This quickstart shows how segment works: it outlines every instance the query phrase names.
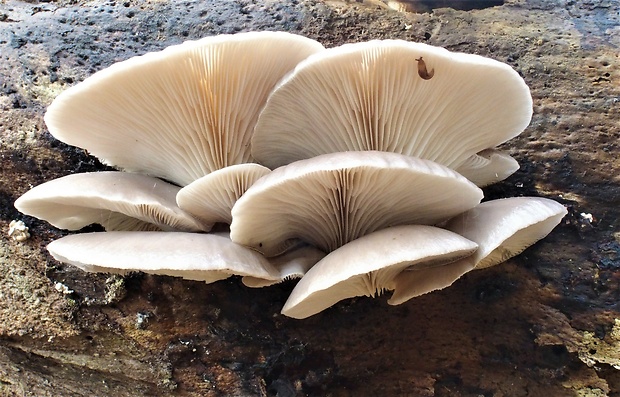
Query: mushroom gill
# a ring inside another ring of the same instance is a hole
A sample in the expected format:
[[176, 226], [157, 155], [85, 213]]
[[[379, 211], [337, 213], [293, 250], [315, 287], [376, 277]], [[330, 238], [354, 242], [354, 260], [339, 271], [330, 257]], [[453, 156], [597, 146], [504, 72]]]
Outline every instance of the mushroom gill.
[[[524, 131], [532, 116], [532, 99], [525, 81], [510, 66], [488, 58], [400, 40], [388, 40], [349, 44], [327, 50], [314, 40], [284, 32], [250, 32], [191, 41], [115, 64], [62, 93], [48, 109], [44, 119], [55, 138], [82, 148], [123, 171], [69, 175], [37, 186], [14, 202], [22, 213], [42, 218], [57, 227], [74, 230], [100, 222], [107, 232], [70, 235], [50, 243], [47, 250], [58, 260], [88, 271], [121, 273], [136, 271], [214, 282], [237, 274], [248, 287], [262, 287], [301, 277], [281, 312], [295, 318], [306, 318], [350, 296], [376, 296], [384, 291], [394, 291], [387, 303], [395, 304], [450, 285], [469, 270], [492, 266], [515, 255], [552, 231], [566, 213], [566, 209], [549, 198], [512, 198], [483, 202], [482, 186], [497, 182], [519, 169], [517, 161], [496, 147]], [[206, 233], [218, 222], [230, 223], [230, 234]]]
[[52, 135], [65, 143], [86, 149], [107, 164], [119, 167], [127, 171], [157, 176], [183, 186], [211, 172], [228, 166], [252, 161], [249, 144], [257, 117], [274, 85], [299, 62], [315, 52], [323, 50], [323, 46], [314, 40], [285, 32], [248, 32], [231, 35], [220, 35], [187, 42], [123, 61], [104, 69], [60, 94], [49, 107], [45, 115], [45, 121]]
[[[304, 60], [275, 87], [259, 117], [252, 140], [252, 155], [259, 162], [271, 168], [327, 153], [350, 151], [389, 151], [432, 160], [455, 170], [479, 151], [499, 145], [521, 133], [530, 122], [532, 114], [532, 101], [529, 89], [519, 74], [508, 65], [492, 59], [476, 55], [451, 52], [443, 48], [398, 40], [375, 40], [367, 42], [346, 44], [316, 53]], [[418, 69], [423, 59], [425, 72], [422, 76]]]
[[[296, 286], [282, 309], [282, 313], [290, 317], [305, 318], [321, 311], [344, 299], [359, 296], [376, 296], [384, 290], [406, 290], [413, 289], [412, 285], [395, 284], [394, 280], [401, 273], [407, 270], [415, 276], [415, 270], [429, 271], [440, 276], [444, 266], [471, 255], [477, 248], [477, 244], [449, 231], [430, 226], [406, 225], [384, 229], [359, 238], [333, 251], [311, 268]], [[442, 280], [441, 284], [434, 283], [431, 277], [421, 279], [417, 286], [419, 294], [448, 286], [465, 272], [474, 268], [471, 261], [468, 267], [451, 280]]]
[[236, 203], [232, 209], [231, 240], [250, 247], [268, 256], [276, 255], [292, 239], [300, 239], [326, 252], [330, 252], [362, 236], [386, 227], [404, 224], [436, 224], [477, 205], [483, 197], [482, 191], [466, 179], [448, 168], [430, 161], [389, 152], [368, 151], [357, 152], [331, 153], [300, 161], [278, 168], [257, 181]]

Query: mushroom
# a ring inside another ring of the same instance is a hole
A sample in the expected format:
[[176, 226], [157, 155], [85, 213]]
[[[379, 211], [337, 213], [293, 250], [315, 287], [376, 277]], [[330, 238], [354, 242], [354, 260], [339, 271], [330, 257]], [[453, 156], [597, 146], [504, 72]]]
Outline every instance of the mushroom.
[[[521, 133], [529, 123], [532, 115], [532, 101], [529, 89], [517, 72], [505, 64], [482, 56], [450, 52], [442, 48], [396, 40], [375, 41], [347, 44], [316, 53], [303, 61], [276, 86], [259, 117], [252, 140], [252, 155], [256, 161], [273, 169], [291, 162], [333, 152], [374, 150], [395, 152], [431, 160], [455, 169], [473, 155], [485, 149], [494, 147]], [[423, 62], [424, 74], [419, 70]]]
[[566, 207], [550, 199], [531, 197], [514, 197], [485, 202], [468, 211], [453, 218], [446, 223], [445, 228], [476, 242], [480, 247], [474, 255], [474, 262], [477, 269], [493, 266], [503, 262], [519, 254], [528, 247], [548, 235], [567, 213]]
[[54, 226], [63, 229], [76, 230], [95, 223], [100, 224], [108, 231], [117, 230], [208, 231], [212, 225], [199, 222], [176, 206], [176, 195], [180, 188], [156, 178], [138, 174], [110, 171], [68, 175], [42, 184], [30, 190], [15, 201], [15, 207], [22, 213], [45, 220]]
[[211, 172], [228, 166], [252, 161], [249, 143], [258, 114], [274, 85], [300, 61], [323, 48], [321, 44], [305, 37], [283, 32], [250, 32], [233, 35], [220, 35], [169, 47], [161, 51], [135, 57], [113, 65], [97, 73], [59, 95], [49, 107], [45, 116], [45, 121], [52, 135], [65, 143], [85, 149], [108, 164], [130, 171], [157, 176], [183, 186]]
[[507, 178], [519, 169], [519, 165], [517, 161], [509, 155], [496, 149], [486, 149], [470, 157], [455, 170], [480, 187], [483, 187], [501, 181]]
[[[446, 287], [463, 274], [473, 268], [473, 263], [463, 266], [459, 264], [458, 271], [443, 272], [453, 263], [472, 254], [478, 248], [475, 243], [454, 233], [433, 226], [405, 225], [380, 230], [350, 242], [327, 255], [306, 273], [293, 290], [282, 310], [282, 314], [299, 319], [308, 317], [319, 312], [344, 299], [357, 296], [376, 296], [387, 290], [402, 289], [401, 295], [414, 288], [418, 294]], [[407, 284], [395, 284], [394, 281], [403, 271], [414, 278]], [[418, 273], [422, 276], [418, 282], [414, 279]]]
[[242, 280], [243, 284], [253, 288], [269, 286], [287, 280], [302, 278], [310, 268], [323, 258], [326, 254], [318, 249], [306, 244], [299, 244], [282, 254], [268, 259], [273, 266], [279, 273], [279, 279], [269, 279], [252, 276], [245, 276]]
[[47, 246], [48, 250], [56, 260], [76, 266], [85, 271], [124, 274], [134, 271], [140, 271], [151, 274], [172, 276], [211, 283], [234, 275], [247, 276], [257, 280], [270, 280], [272, 284], [282, 279], [281, 269], [309, 267], [312, 260], [316, 261], [316, 256], [301, 256], [308, 251], [293, 252], [272, 262], [255, 251], [233, 243], [226, 234], [172, 233], [150, 232], [119, 232], [100, 232], [70, 235], [54, 241]]
[[293, 240], [298, 238], [326, 252], [330, 252], [339, 247], [362, 236], [386, 227], [403, 224], [435, 224], [452, 217], [477, 205], [483, 197], [481, 190], [456, 172], [430, 161], [388, 152], [369, 151], [333, 153], [295, 162], [277, 169], [259, 180], [237, 201], [232, 210], [231, 240], [257, 250], [268, 256], [278, 255]]
[[399, 305], [413, 298], [430, 292], [448, 287], [463, 275], [474, 268], [474, 262], [471, 255], [469, 256], [438, 267], [420, 268], [412, 267], [404, 270], [393, 278], [392, 284], [394, 291], [387, 303], [391, 305]]
[[178, 192], [176, 199], [178, 206], [206, 224], [225, 223], [229, 224], [232, 222], [231, 209], [240, 196], [257, 180], [272, 171], [265, 167], [254, 163], [248, 163], [229, 166], [213, 172], [195, 181], [184, 187]]

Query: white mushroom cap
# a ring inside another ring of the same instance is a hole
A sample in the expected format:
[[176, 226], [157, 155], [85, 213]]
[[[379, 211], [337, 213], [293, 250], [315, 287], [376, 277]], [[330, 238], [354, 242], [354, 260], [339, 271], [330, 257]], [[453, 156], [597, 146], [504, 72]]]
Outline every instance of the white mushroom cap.
[[342, 45], [314, 54], [300, 64], [278, 84], [259, 117], [252, 140], [252, 154], [255, 160], [271, 168], [302, 159], [333, 152], [374, 150], [395, 152], [432, 160], [454, 169], [478, 152], [495, 146], [521, 133], [531, 120], [532, 101], [529, 89], [517, 72], [506, 64], [481, 56], [451, 52], [442, 48], [396, 40], [385, 40]]
[[268, 286], [291, 279], [298, 279], [305, 275], [310, 268], [323, 258], [326, 254], [318, 249], [308, 245], [303, 245], [290, 250], [285, 253], [275, 257], [269, 258], [270, 263], [279, 271], [279, 279], [263, 279], [249, 276], [243, 277], [242, 281], [244, 285], [255, 288]]
[[30, 190], [15, 201], [15, 207], [22, 213], [42, 219], [61, 229], [77, 230], [93, 223], [101, 224], [107, 230], [131, 230], [204, 231], [209, 230], [211, 225], [201, 223], [176, 206], [176, 195], [180, 188], [156, 178], [143, 175], [111, 171], [68, 175], [45, 183]]
[[475, 265], [472, 256], [470, 256], [445, 264], [439, 267], [419, 268], [414, 267], [405, 269], [392, 280], [394, 292], [388, 302], [391, 305], [399, 305], [415, 297], [437, 290], [445, 288], [451, 285], [462, 276], [473, 269]]
[[233, 35], [221, 35], [188, 42], [121, 62], [97, 73], [59, 95], [48, 109], [44, 119], [53, 136], [66, 143], [83, 148], [107, 163], [130, 171], [157, 176], [184, 186], [213, 171], [227, 166], [251, 161], [249, 143], [258, 114], [275, 84], [300, 61], [323, 48], [318, 42], [301, 36], [283, 32], [250, 32]]
[[298, 238], [328, 252], [373, 231], [398, 224], [436, 224], [477, 205], [483, 197], [481, 190], [456, 172], [430, 161], [388, 152], [347, 152], [328, 154], [296, 162], [277, 169], [259, 180], [238, 200], [232, 210], [231, 240], [250, 247], [270, 256], [278, 255], [290, 239]]
[[227, 278], [233, 275], [247, 276], [276, 282], [281, 279], [281, 274], [269, 261], [257, 252], [234, 243], [224, 234], [174, 233], [148, 232], [100, 232], [66, 236], [49, 244], [48, 249], [55, 259], [78, 267], [89, 272], [102, 272], [124, 274], [134, 271], [140, 271], [151, 274], [174, 276], [192, 280], [204, 281], [208, 283]]
[[470, 157], [455, 170], [480, 187], [483, 187], [501, 181], [507, 178], [519, 169], [519, 165], [517, 161], [509, 155], [497, 149], [486, 149]]
[[[472, 254], [477, 248], [476, 244], [456, 234], [432, 226], [404, 225], [381, 230], [352, 241], [329, 254], [307, 272], [293, 290], [282, 310], [282, 314], [295, 318], [305, 318], [319, 312], [344, 299], [357, 296], [376, 296], [384, 290], [391, 290], [395, 289], [394, 278], [407, 269], [413, 274], [418, 271], [422, 271], [426, 278], [422, 281], [427, 283], [428, 292], [442, 287], [437, 281], [441, 280], [443, 266]], [[431, 273], [440, 276], [437, 280], [427, 275]], [[454, 280], [450, 279], [443, 287], [451, 284]], [[458, 277], [474, 266], [470, 265]], [[417, 288], [424, 288], [421, 282]]]
[[191, 183], [180, 190], [176, 197], [177, 204], [183, 210], [205, 223], [225, 223], [229, 224], [232, 222], [231, 209], [240, 196], [257, 180], [272, 171], [266, 167], [253, 163], [246, 163], [229, 166], [213, 172]]
[[473, 257], [476, 268], [485, 268], [501, 263], [518, 254], [550, 233], [566, 214], [567, 210], [564, 206], [550, 199], [531, 197], [515, 197], [484, 202], [474, 208], [459, 215], [447, 222], [445, 228], [465, 237], [477, 243], [480, 247]]

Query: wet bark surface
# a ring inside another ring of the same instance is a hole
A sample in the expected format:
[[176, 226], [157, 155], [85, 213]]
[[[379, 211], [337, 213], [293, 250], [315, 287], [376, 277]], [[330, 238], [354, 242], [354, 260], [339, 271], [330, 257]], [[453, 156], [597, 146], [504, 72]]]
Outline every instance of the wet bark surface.
[[[23, 396], [121, 396], [320, 395], [343, 396], [619, 396], [620, 388], [620, 308], [618, 303], [620, 276], [620, 115], [620, 7], [615, 0], [589, 1], [512, 0], [499, 7], [468, 11], [439, 8], [428, 14], [391, 11], [383, 2], [253, 1], [102, 1], [24, 2], [0, 1], [0, 360], [0, 394]], [[50, 137], [42, 119], [46, 107], [59, 92], [112, 63], [190, 39], [217, 34], [264, 29], [301, 33], [330, 46], [378, 38], [400, 38], [488, 56], [512, 65], [532, 88], [535, 118], [521, 135], [502, 146], [520, 162], [522, 168], [507, 180], [484, 190], [487, 199], [527, 195], [554, 198], [568, 207], [570, 213], [550, 236], [503, 265], [467, 274], [449, 288], [417, 298], [397, 307], [387, 306], [386, 297], [350, 299], [302, 322], [278, 314], [293, 286], [291, 282], [264, 289], [247, 289], [235, 278], [208, 285], [174, 278], [136, 274], [124, 278], [89, 274], [51, 260], [44, 245], [66, 233], [18, 213], [11, 203], [31, 187], [66, 174], [105, 169], [97, 160]], [[24, 242], [15, 242], [6, 235], [11, 219], [24, 220], [33, 236]]]

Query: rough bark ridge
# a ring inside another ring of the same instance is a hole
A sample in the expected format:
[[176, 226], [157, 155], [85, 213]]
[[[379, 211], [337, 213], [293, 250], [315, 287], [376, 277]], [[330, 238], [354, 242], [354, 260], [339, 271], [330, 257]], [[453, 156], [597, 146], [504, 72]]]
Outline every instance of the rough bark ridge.
[[[620, 396], [620, 309], [618, 302], [620, 275], [620, 159], [618, 155], [620, 79], [620, 6], [616, 0], [578, 1], [510, 0], [500, 7], [460, 12], [445, 7], [423, 15], [389, 10], [379, 1], [360, 3], [304, 1], [100, 1], [22, 2], [0, 1], [0, 283], [0, 395], [28, 396], [161, 396], [276, 395], [553, 396]], [[59, 92], [114, 62], [189, 39], [216, 34], [259, 29], [284, 30], [305, 34], [329, 46], [375, 38], [402, 38], [488, 56], [509, 63], [523, 75], [534, 95], [535, 115], [529, 129], [503, 147], [520, 161], [522, 169], [506, 181], [485, 190], [487, 198], [526, 195], [553, 197], [569, 207], [569, 216], [548, 238], [502, 266], [468, 274], [450, 288], [389, 308], [384, 298], [349, 300], [303, 322], [277, 315], [292, 284], [256, 290], [244, 288], [237, 278], [209, 285], [170, 278], [135, 275], [123, 278], [87, 274], [52, 261], [43, 246], [64, 233], [16, 212], [11, 203], [33, 185], [70, 173], [104, 169], [96, 160], [51, 138], [42, 120], [45, 108]], [[6, 237], [12, 219], [24, 219], [33, 236], [22, 244]]]

